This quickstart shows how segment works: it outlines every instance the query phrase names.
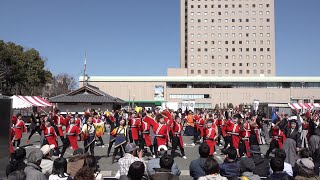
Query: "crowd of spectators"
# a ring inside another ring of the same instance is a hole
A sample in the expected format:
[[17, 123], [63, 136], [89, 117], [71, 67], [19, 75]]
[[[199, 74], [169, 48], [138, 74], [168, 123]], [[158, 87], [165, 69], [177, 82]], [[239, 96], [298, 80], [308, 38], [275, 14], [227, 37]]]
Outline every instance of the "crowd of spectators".
[[[244, 157], [238, 158], [236, 149], [232, 147], [227, 148], [224, 152], [225, 156], [224, 162], [219, 164], [213, 156], [210, 156], [210, 149], [207, 144], [203, 143], [199, 145], [199, 158], [191, 161], [189, 168], [190, 175], [195, 180], [225, 180], [229, 179], [254, 180], [264, 179], [277, 180], [285, 180], [289, 179], [302, 180], [319, 180], [320, 148], [312, 155], [308, 149], [302, 149], [299, 153], [299, 158], [293, 166], [285, 162], [286, 154], [284, 150], [278, 149], [274, 150], [274, 156], [270, 159], [263, 157], [259, 146], [253, 144], [250, 148], [250, 157]], [[78, 149], [74, 151], [73, 155], [67, 159], [60, 157], [53, 159], [52, 155], [53, 147], [46, 145], [39, 150], [33, 150], [26, 158], [26, 150], [23, 148], [16, 149], [9, 164], [6, 169], [6, 173], [9, 180], [102, 180], [103, 177], [98, 168], [98, 162], [95, 156], [85, 154], [83, 149]], [[126, 155], [118, 161], [119, 167], [119, 173], [117, 178], [121, 180], [174, 180], [179, 179], [181, 172], [178, 166], [174, 161], [172, 156], [167, 154], [168, 149], [164, 146], [159, 146], [158, 151], [159, 157], [146, 161], [143, 160], [143, 151], [139, 151], [137, 147], [134, 143], [130, 143], [125, 146]]]

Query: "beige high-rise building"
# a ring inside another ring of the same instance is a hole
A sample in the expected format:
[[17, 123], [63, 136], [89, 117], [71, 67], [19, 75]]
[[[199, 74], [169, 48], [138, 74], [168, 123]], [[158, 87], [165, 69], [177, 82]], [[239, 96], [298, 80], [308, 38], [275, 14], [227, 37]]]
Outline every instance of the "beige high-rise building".
[[274, 0], [180, 0], [181, 5], [181, 38], [180, 67], [187, 69], [187, 76], [275, 76], [276, 72], [275, 59], [275, 30], [274, 7]]

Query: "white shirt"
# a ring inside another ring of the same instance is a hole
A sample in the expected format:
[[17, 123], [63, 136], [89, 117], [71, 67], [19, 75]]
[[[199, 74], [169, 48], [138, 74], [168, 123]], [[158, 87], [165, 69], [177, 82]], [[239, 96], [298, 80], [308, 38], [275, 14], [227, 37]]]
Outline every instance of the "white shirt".
[[68, 176], [67, 174], [63, 174], [67, 177], [62, 177], [64, 178], [57, 176], [59, 175], [52, 175], [54, 174], [50, 175], [48, 180], [67, 180]]

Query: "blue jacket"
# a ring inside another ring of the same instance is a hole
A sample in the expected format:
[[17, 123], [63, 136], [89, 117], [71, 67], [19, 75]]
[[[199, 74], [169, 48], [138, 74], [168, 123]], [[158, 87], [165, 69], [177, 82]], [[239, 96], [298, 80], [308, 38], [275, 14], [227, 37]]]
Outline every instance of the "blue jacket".
[[239, 177], [240, 175], [240, 168], [238, 164], [234, 161], [233, 162], [229, 162], [225, 161], [224, 163], [219, 165], [220, 169], [220, 174], [221, 176], [230, 177]]
[[198, 178], [202, 176], [206, 176], [206, 173], [204, 171], [204, 166], [206, 159], [207, 158], [201, 158], [191, 161], [189, 168], [190, 177], [191, 176], [195, 179], [193, 180], [198, 180]]

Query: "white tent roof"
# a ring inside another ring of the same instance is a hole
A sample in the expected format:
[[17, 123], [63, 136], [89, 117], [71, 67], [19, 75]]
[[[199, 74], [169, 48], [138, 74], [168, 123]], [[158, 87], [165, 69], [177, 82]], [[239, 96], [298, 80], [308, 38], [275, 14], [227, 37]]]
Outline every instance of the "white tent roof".
[[26, 101], [25, 101], [14, 95], [14, 96], [11, 97], [12, 101], [12, 108], [15, 109], [20, 109], [32, 107], [33, 105], [29, 103]]

